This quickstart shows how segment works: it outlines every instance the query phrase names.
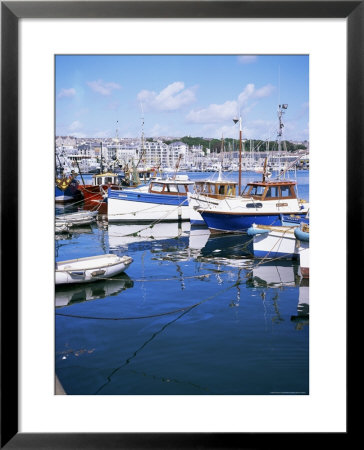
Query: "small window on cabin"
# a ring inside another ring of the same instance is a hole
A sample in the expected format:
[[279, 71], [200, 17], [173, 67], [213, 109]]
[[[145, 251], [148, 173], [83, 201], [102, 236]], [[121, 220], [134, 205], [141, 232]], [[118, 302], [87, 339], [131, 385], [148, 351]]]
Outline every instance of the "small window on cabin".
[[155, 192], [162, 192], [163, 188], [164, 185], [159, 183], [153, 183], [151, 187], [151, 190]]
[[281, 186], [281, 196], [282, 198], [286, 198], [291, 197], [291, 195], [290, 186]]
[[104, 184], [102, 182], [102, 178], [98, 178], [97, 180], [97, 184], [100, 185]]
[[278, 193], [278, 187], [276, 186], [270, 186], [267, 191], [266, 198], [277, 198], [279, 196]]
[[250, 195], [253, 196], [261, 196], [263, 193], [265, 188], [263, 187], [265, 186], [253, 186], [251, 192], [250, 190]]
[[113, 182], [113, 178], [111, 177], [106, 177], [105, 182], [105, 184], [112, 183]]
[[179, 185], [175, 186], [178, 187], [178, 192], [181, 193], [185, 194], [186, 193], [186, 189], [185, 185]]
[[174, 193], [178, 192], [177, 185], [169, 184], [171, 185], [166, 186], [168, 187], [168, 191]]
[[225, 193], [225, 186], [223, 185], [219, 187], [219, 195], [224, 195]]

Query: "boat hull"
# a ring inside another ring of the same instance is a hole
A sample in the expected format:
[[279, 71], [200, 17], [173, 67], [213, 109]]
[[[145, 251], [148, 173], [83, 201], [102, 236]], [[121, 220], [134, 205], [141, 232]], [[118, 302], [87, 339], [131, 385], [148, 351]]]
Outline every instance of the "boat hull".
[[202, 211], [201, 215], [207, 225], [210, 229], [219, 231], [236, 232], [245, 231], [254, 224], [260, 224], [270, 226], [281, 225], [280, 213], [254, 214], [227, 213], [223, 213], [212, 211]]
[[69, 227], [81, 226], [93, 223], [96, 219], [98, 211], [86, 211], [82, 212], [66, 214], [63, 214], [56, 216], [56, 228], [65, 225]]
[[125, 271], [134, 260], [128, 256], [119, 257], [113, 254], [105, 255], [75, 259], [56, 263], [55, 278], [55, 285], [65, 284], [86, 283], [108, 278], [112, 277]]
[[299, 250], [300, 269], [301, 275], [304, 278], [309, 278], [309, 248], [308, 243], [304, 242], [301, 242], [301, 247]]
[[64, 203], [74, 201], [76, 201], [83, 197], [82, 196], [82, 195], [78, 188], [78, 182], [74, 179], [65, 190], [61, 189], [56, 185], [55, 186], [55, 202], [60, 203]]
[[186, 221], [190, 220], [190, 210], [186, 196], [164, 195], [153, 194], [140, 191], [123, 191], [121, 192], [109, 190], [108, 197], [108, 222], [165, 222]]
[[293, 231], [292, 227], [267, 227], [265, 228], [257, 226], [258, 227], [252, 227], [247, 230], [248, 234], [253, 236], [253, 248], [254, 256], [258, 258], [278, 258], [297, 259], [299, 255], [298, 250], [297, 241]]

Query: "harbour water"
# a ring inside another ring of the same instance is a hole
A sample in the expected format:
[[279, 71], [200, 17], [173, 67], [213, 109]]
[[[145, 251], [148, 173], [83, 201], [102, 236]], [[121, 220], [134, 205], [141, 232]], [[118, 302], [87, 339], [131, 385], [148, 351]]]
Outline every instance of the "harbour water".
[[[275, 260], [267, 263], [252, 257], [251, 237], [244, 235], [211, 235], [207, 228], [191, 229], [189, 223], [157, 224], [151, 228], [146, 225], [109, 224], [105, 221], [98, 222], [55, 238], [55, 255], [57, 261], [106, 253], [131, 256], [134, 261], [125, 273], [110, 279], [82, 285], [66, 286], [55, 290], [55, 360], [56, 373], [67, 394], [107, 395], [309, 395], [309, 301], [307, 280], [301, 279], [298, 261]], [[309, 201], [309, 172], [297, 171], [299, 197]], [[243, 173], [243, 183], [261, 178], [259, 174]], [[212, 175], [205, 173], [190, 173], [192, 179], [206, 178]], [[237, 173], [225, 173], [226, 178], [237, 179]]]

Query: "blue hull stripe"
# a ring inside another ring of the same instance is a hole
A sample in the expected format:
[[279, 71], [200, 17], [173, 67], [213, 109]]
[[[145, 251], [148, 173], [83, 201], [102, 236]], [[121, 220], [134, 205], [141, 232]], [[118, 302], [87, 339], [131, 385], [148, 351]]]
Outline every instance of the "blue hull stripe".
[[208, 227], [214, 229], [225, 231], [237, 231], [246, 230], [254, 224], [269, 225], [276, 225], [274, 226], [281, 225], [280, 214], [259, 215], [241, 215], [219, 214], [215, 214], [207, 212], [202, 212], [201, 214]]
[[113, 199], [117, 200], [138, 202], [147, 203], [161, 204], [168, 205], [173, 205], [177, 206], [181, 204], [188, 207], [187, 196], [167, 195], [150, 193], [122, 190], [124, 191], [114, 191], [110, 189], [108, 191], [108, 200]]

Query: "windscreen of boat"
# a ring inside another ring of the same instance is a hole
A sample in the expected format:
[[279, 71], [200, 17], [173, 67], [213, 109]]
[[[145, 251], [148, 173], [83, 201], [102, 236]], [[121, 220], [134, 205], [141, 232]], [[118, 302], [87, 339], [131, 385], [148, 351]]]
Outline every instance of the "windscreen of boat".
[[242, 194], [243, 197], [248, 197], [246, 198], [252, 197], [256, 199], [262, 199], [263, 194], [265, 189], [265, 186], [257, 185], [247, 185]]
[[150, 192], [162, 192], [163, 190], [164, 184], [160, 183], [152, 183], [150, 187]]
[[295, 192], [294, 187], [293, 185], [288, 185], [284, 186], [281, 186], [280, 188], [281, 194], [281, 198], [295, 198], [296, 196]]
[[178, 193], [178, 185], [174, 184], [170, 184], [165, 187], [167, 187], [167, 191], [171, 193]]

